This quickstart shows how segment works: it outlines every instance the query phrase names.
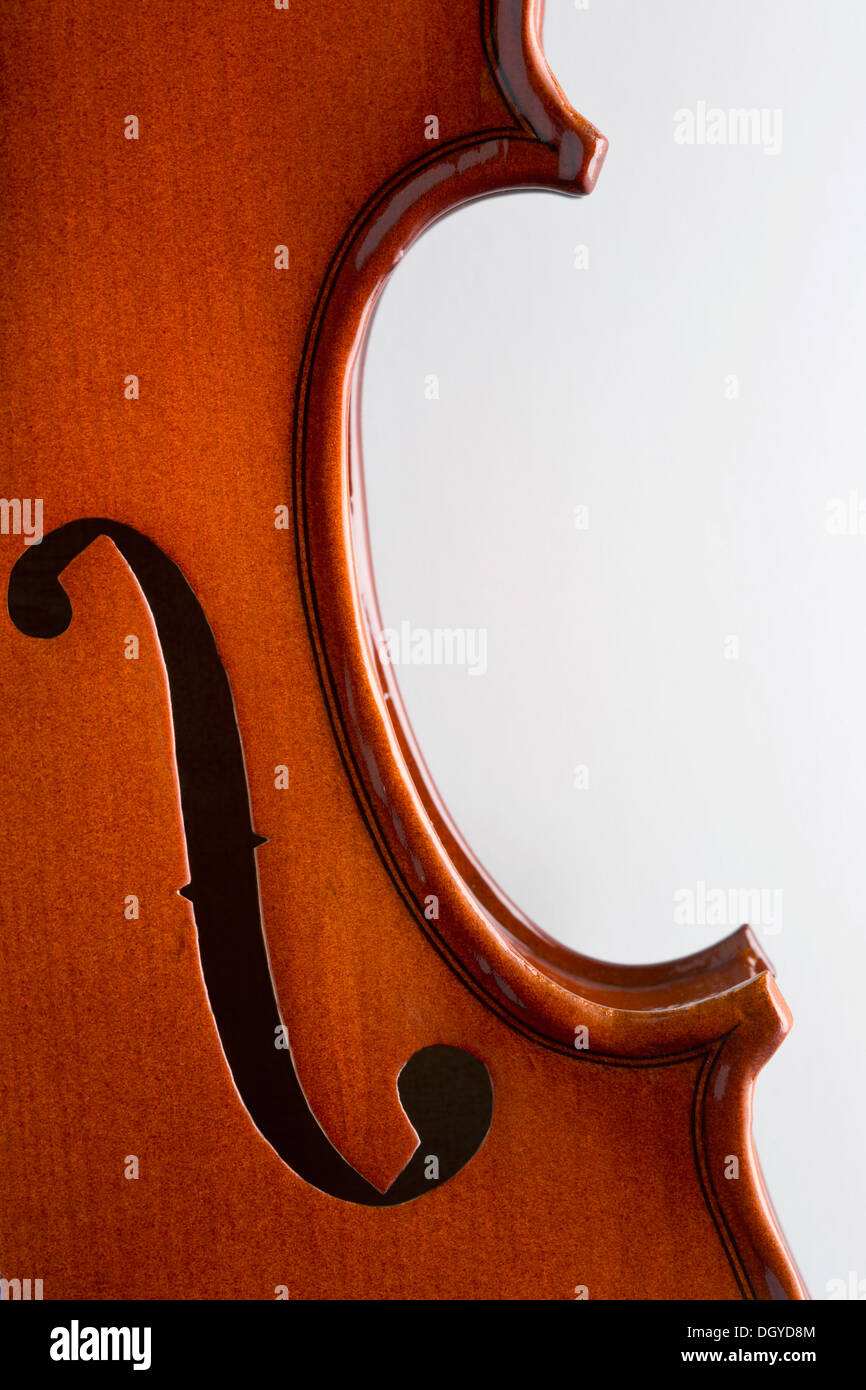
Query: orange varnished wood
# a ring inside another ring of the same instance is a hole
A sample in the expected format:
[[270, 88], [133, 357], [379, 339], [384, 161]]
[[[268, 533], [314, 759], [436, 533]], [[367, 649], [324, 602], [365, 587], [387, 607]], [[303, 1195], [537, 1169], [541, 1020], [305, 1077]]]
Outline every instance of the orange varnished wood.
[[[2, 153], [3, 496], [43, 499], [46, 537], [82, 517], [108, 518], [151, 540], [186, 579], [208, 621], [231, 690], [244, 756], [262, 912], [273, 984], [307, 1102], [332, 1144], [375, 1193], [387, 1193], [418, 1145], [396, 1089], [401, 1068], [419, 1049], [447, 1045], [483, 1061], [494, 1093], [490, 1132], [454, 1175], [395, 1207], [337, 1197], [296, 1173], [255, 1126], [228, 1062], [202, 966], [202, 884], [183, 897], [193, 849], [175, 758], [179, 695], [158, 623], [119, 532], [93, 538], [62, 574], [73, 621], [51, 640], [37, 640], [8, 617], [0, 623], [3, 855], [0, 951], [0, 1172], [0, 1267], [5, 1277], [42, 1277], [46, 1298], [272, 1298], [281, 1285], [295, 1298], [575, 1298], [800, 1298], [806, 1294], [770, 1209], [751, 1141], [752, 1082], [791, 1023], [770, 966], [748, 928], [684, 960], [637, 968], [593, 960], [552, 941], [510, 904], [464, 845], [430, 781], [379, 648], [380, 625], [370, 570], [355, 416], [365, 333], [388, 272], [426, 226], [469, 200], [520, 186], [585, 195], [598, 178], [607, 142], [566, 103], [539, 51], [540, 4], [515, 0], [383, 0], [379, 3], [238, 4], [120, 6], [7, 6], [0, 20], [6, 137]], [[4, 586], [31, 563], [20, 536], [0, 536]], [[123, 138], [128, 114], [140, 118], [139, 139]], [[135, 373], [141, 398], [125, 399], [124, 378]], [[123, 915], [129, 894], [141, 900], [138, 920]], [[140, 1177], [124, 1178], [126, 1156], [138, 1156]], [[289, 269], [275, 268], [276, 246], [289, 247]], [[424, 138], [428, 115], [439, 117], [439, 139]], [[138, 660], [124, 656], [128, 636], [139, 637]]]

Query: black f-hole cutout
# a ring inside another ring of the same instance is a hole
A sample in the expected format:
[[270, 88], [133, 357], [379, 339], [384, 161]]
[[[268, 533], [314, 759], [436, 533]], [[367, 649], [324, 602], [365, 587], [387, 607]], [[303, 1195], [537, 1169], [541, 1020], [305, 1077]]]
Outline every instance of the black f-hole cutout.
[[168, 677], [183, 823], [192, 882], [180, 891], [192, 903], [206, 989], [227, 1062], [242, 1101], [260, 1133], [298, 1177], [332, 1196], [368, 1206], [393, 1206], [427, 1194], [460, 1171], [483, 1143], [492, 1120], [493, 1092], [487, 1067], [462, 1049], [439, 1045], [421, 1049], [408, 1060], [398, 1078], [399, 1099], [420, 1140], [412, 1158], [384, 1194], [363, 1178], [331, 1144], [309, 1106], [297, 1076], [290, 1049], [274, 1047], [282, 1022], [270, 975], [259, 898], [255, 850], [265, 840], [253, 830], [243, 752], [230, 686], [205, 614], [181, 571], [155, 544], [129, 526], [98, 517], [69, 522], [20, 555], [10, 577], [7, 608], [19, 631], [37, 639], [63, 634], [72, 619], [71, 604], [58, 576], [101, 534], [112, 541], [133, 571], [153, 616]]

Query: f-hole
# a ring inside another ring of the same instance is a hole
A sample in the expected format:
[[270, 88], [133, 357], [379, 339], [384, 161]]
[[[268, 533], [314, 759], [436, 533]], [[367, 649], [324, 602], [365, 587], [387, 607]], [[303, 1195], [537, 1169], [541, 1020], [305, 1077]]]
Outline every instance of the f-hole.
[[8, 589], [8, 613], [19, 631], [33, 638], [50, 639], [66, 631], [72, 619], [71, 603], [58, 577], [100, 535], [111, 540], [130, 566], [153, 616], [168, 677], [183, 822], [191, 879], [180, 891], [192, 904], [207, 994], [232, 1077], [253, 1123], [282, 1159], [301, 1179], [333, 1197], [369, 1206], [394, 1206], [428, 1194], [459, 1172], [483, 1143], [492, 1120], [493, 1094], [487, 1067], [462, 1049], [441, 1045], [424, 1048], [409, 1058], [396, 1081], [400, 1101], [420, 1140], [411, 1159], [384, 1194], [361, 1176], [329, 1141], [310, 1108], [296, 1072], [290, 1047], [274, 1046], [284, 1026], [272, 983], [259, 898], [255, 850], [266, 840], [253, 829], [243, 751], [229, 682], [204, 611], [181, 571], [158, 546], [131, 527], [101, 517], [75, 520], [45, 535], [41, 544], [24, 551], [13, 568]]

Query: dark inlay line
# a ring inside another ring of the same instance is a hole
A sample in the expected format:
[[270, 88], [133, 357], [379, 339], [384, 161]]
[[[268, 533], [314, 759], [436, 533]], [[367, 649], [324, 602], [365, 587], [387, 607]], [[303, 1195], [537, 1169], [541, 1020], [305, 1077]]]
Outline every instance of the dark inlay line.
[[[261, 914], [255, 849], [266, 841], [252, 827], [244, 757], [230, 685], [204, 611], [183, 574], [158, 546], [129, 526], [99, 517], [68, 522], [19, 556], [10, 576], [7, 607], [20, 632], [35, 638], [52, 638], [66, 631], [72, 618], [71, 604], [58, 576], [98, 536], [110, 538], [132, 569], [153, 616], [168, 677], [183, 821], [192, 882], [180, 891], [192, 904], [206, 989], [226, 1059], [243, 1102], [260, 1133], [298, 1176], [329, 1195], [368, 1206], [393, 1206], [426, 1194], [456, 1174], [482, 1145], [492, 1120], [493, 1092], [487, 1067], [462, 1049], [438, 1045], [421, 1049], [404, 1065], [397, 1082], [400, 1101], [421, 1140], [411, 1159], [385, 1194], [364, 1179], [331, 1144], [309, 1106], [295, 1070], [290, 1049], [275, 1047], [282, 1023], [272, 981]], [[438, 1177], [430, 1177], [429, 1155], [438, 1159]]]

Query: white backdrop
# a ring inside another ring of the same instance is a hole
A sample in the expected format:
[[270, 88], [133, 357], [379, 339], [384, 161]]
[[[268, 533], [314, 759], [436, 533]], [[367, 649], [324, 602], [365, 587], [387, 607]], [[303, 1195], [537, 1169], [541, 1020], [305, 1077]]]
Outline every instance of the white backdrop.
[[[429, 231], [397, 269], [374, 321], [365, 377], [363, 439], [375, 571], [385, 626], [464, 628], [479, 643], [466, 666], [406, 665], [397, 670], [410, 717], [436, 782], [461, 831], [504, 890], [545, 930], [589, 954], [625, 961], [662, 959], [701, 948], [751, 916], [774, 962], [796, 1026], [757, 1082], [755, 1133], [768, 1188], [813, 1298], [836, 1296], [866, 1276], [864, 1047], [861, 1006], [866, 932], [866, 621], [866, 415], [862, 386], [866, 341], [866, 101], [863, 94], [866, 10], [858, 0], [655, 0], [549, 0], [544, 36], [549, 63], [574, 105], [608, 135], [612, 148], [594, 194], [582, 201], [533, 192], [466, 208]], [[727, 114], [742, 107], [762, 113], [752, 129]]]

